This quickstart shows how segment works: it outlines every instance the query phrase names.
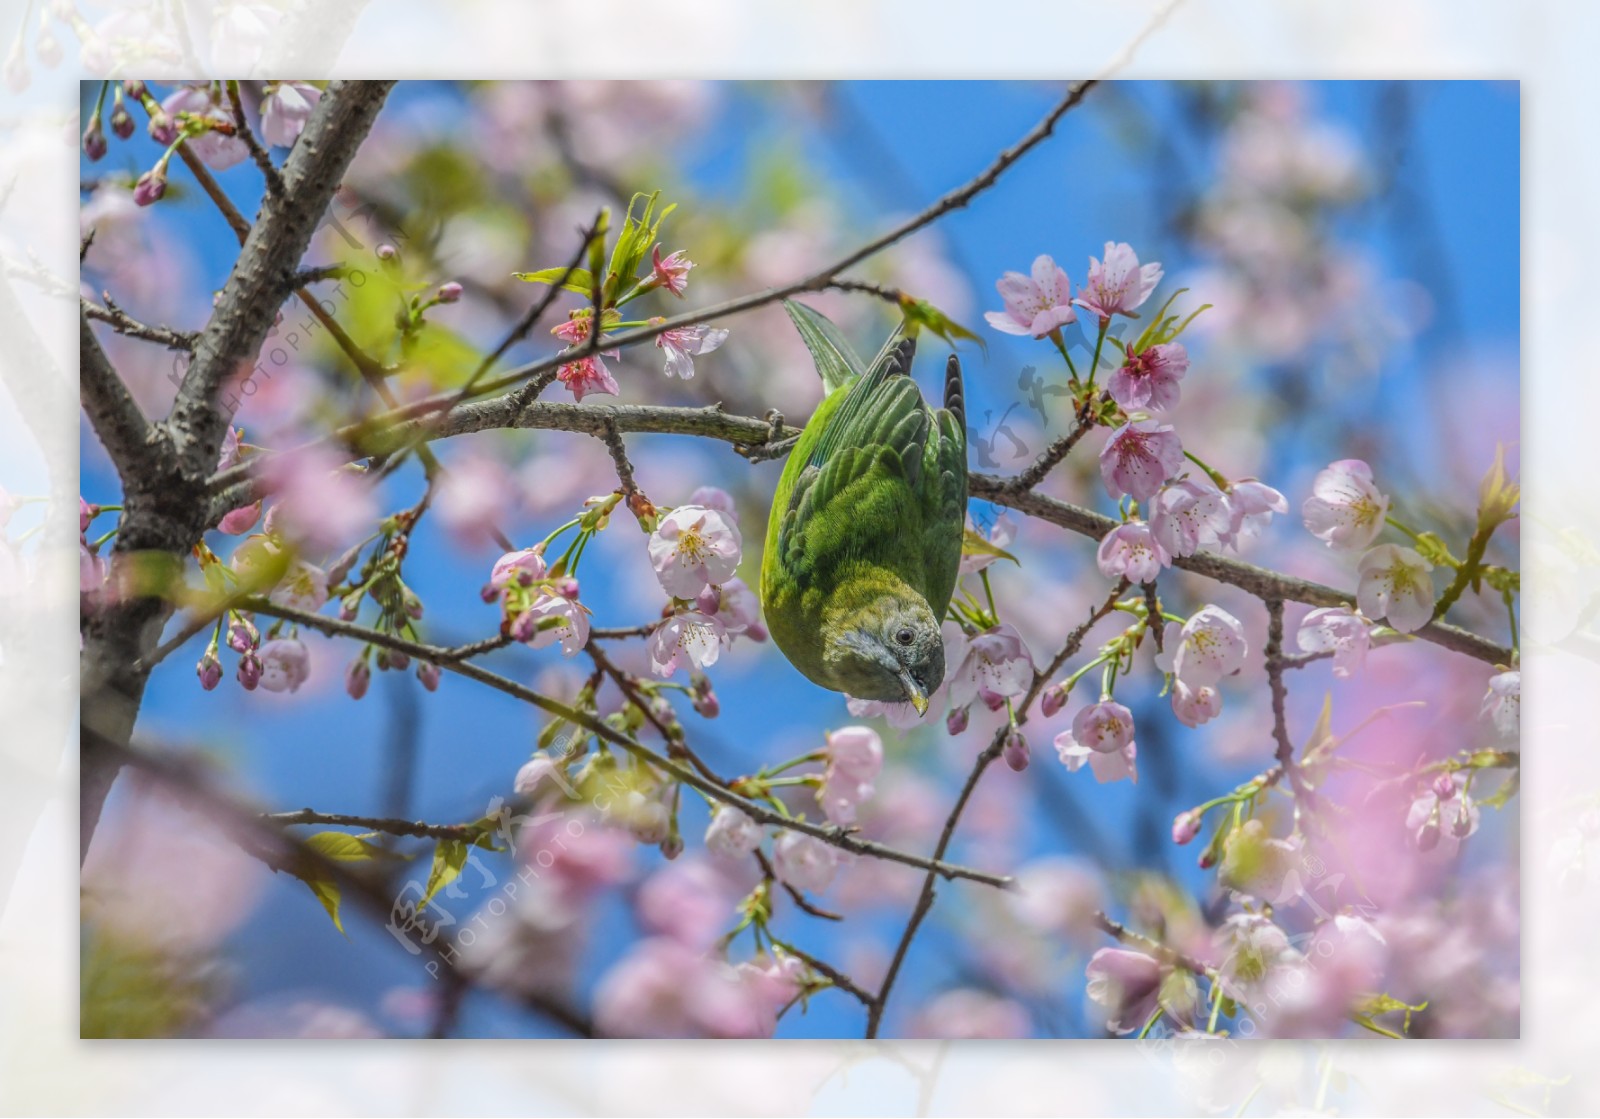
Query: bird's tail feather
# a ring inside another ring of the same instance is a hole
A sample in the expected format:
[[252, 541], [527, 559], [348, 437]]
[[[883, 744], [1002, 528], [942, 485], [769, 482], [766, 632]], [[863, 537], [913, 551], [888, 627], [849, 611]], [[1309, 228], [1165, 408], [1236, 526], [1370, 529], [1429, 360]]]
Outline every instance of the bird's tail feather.
[[954, 417], [959, 429], [964, 431], [966, 426], [963, 378], [959, 357], [952, 352], [947, 361], [946, 379], [944, 391], [944, 409]]

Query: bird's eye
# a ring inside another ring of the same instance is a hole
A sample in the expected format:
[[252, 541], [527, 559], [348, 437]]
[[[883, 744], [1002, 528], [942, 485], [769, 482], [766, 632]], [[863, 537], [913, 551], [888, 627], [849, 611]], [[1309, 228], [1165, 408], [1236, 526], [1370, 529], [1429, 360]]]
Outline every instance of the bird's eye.
[[913, 643], [915, 635], [912, 629], [908, 627], [904, 627], [899, 630], [895, 636], [896, 641], [901, 645], [909, 645]]

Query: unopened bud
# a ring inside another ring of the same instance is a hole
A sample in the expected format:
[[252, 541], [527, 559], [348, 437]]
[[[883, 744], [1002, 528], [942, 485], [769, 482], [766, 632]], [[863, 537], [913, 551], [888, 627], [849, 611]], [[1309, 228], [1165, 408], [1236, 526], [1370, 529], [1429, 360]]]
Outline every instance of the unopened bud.
[[376, 255], [380, 261], [391, 261], [397, 258], [398, 250], [391, 244], [385, 243], [379, 245], [376, 250]]
[[953, 736], [962, 734], [968, 728], [969, 714], [967, 706], [963, 706], [949, 711], [946, 722], [948, 733]]
[[197, 665], [197, 674], [203, 689], [207, 691], [215, 689], [220, 682], [223, 672], [222, 666], [215, 653], [214, 649], [208, 649]]
[[1043, 717], [1048, 718], [1060, 712], [1066, 704], [1068, 696], [1066, 690], [1059, 684], [1053, 684], [1042, 693], [1040, 701], [1040, 710]]
[[1437, 818], [1429, 818], [1417, 832], [1416, 841], [1419, 850], [1425, 852], [1431, 851], [1438, 847], [1441, 839], [1441, 831]]
[[143, 206], [149, 206], [164, 196], [167, 186], [164, 164], [158, 164], [155, 168], [146, 172], [138, 179], [133, 193], [136, 204]]
[[110, 117], [110, 127], [114, 134], [122, 139], [128, 139], [133, 135], [136, 125], [134, 119], [123, 104], [119, 101], [114, 107]]
[[417, 675], [424, 688], [430, 692], [437, 692], [442, 672], [438, 666], [429, 662], [420, 662], [417, 669]]
[[108, 142], [103, 130], [100, 116], [95, 116], [91, 121], [82, 138], [82, 147], [85, 154], [90, 161], [98, 161], [106, 155], [108, 148]]
[[1201, 814], [1191, 809], [1180, 813], [1175, 818], [1172, 825], [1172, 839], [1175, 844], [1186, 845], [1196, 838], [1202, 826], [1203, 818]]
[[451, 281], [444, 284], [438, 289], [437, 298], [440, 303], [454, 303], [460, 300], [463, 293], [463, 287], [459, 282]]
[[262, 663], [253, 651], [241, 657], [238, 668], [237, 677], [240, 684], [248, 691], [254, 691], [259, 684], [262, 673]]
[[1029, 749], [1026, 738], [1013, 726], [1007, 731], [1002, 750], [1002, 758], [1013, 771], [1021, 772], [1027, 768], [1030, 760]]
[[371, 677], [371, 669], [365, 656], [358, 656], [348, 667], [345, 679], [345, 687], [347, 692], [352, 699], [359, 700], [367, 693]]
[[659, 848], [663, 856], [669, 860], [673, 860], [681, 855], [685, 847], [684, 841], [681, 835], [675, 831], [670, 834], [660, 843]]

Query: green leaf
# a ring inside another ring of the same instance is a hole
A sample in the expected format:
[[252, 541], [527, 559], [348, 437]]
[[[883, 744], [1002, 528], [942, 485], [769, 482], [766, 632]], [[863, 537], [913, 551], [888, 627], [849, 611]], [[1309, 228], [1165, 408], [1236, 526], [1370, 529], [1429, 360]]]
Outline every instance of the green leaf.
[[419, 907], [426, 905], [439, 890], [447, 886], [459, 876], [465, 865], [471, 844], [462, 839], [442, 839], [437, 842], [430, 872]]
[[594, 283], [593, 275], [589, 270], [579, 267], [570, 270], [563, 266], [529, 272], [516, 272], [512, 274], [514, 278], [531, 283], [554, 284], [559, 283], [562, 288], [586, 295], [591, 295]]
[[917, 327], [925, 328], [952, 346], [959, 340], [976, 342], [986, 356], [987, 346], [985, 341], [971, 330], [957, 323], [928, 301], [902, 296], [901, 306], [907, 322], [913, 328], [907, 332], [912, 334]]
[[964, 533], [962, 555], [988, 555], [1011, 560], [1020, 567], [1020, 561], [1012, 554], [1000, 548], [972, 529], [968, 527]]
[[[314, 834], [304, 839], [305, 846], [329, 861], [343, 863], [369, 861], [390, 854], [381, 847], [368, 841], [375, 833], [370, 832], [359, 835], [336, 831], [327, 831]], [[319, 866], [302, 865], [289, 867], [289, 872], [306, 884], [328, 913], [336, 928], [344, 935], [340, 913], [341, 893], [335, 880]]]
[[866, 367], [834, 323], [819, 312], [806, 305], [785, 299], [783, 305], [812, 356], [814, 363], [828, 393], [849, 384], [866, 371]]

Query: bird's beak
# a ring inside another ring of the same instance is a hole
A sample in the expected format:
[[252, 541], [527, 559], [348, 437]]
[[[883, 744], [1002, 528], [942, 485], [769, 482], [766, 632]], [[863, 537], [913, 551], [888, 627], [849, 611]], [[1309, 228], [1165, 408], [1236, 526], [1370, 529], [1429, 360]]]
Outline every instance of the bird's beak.
[[929, 705], [927, 697], [909, 674], [902, 675], [902, 680], [909, 693], [909, 701], [913, 706], [919, 718], [925, 715]]

